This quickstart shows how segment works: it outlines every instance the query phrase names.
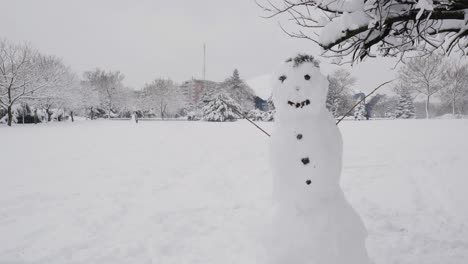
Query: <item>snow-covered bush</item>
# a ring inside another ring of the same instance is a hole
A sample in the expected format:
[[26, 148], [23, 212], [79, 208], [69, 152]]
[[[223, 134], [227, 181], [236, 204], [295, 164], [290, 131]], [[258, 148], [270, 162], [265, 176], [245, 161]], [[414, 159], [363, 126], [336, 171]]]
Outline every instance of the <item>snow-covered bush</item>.
[[266, 122], [272, 121], [274, 120], [274, 116], [275, 110], [267, 111], [262, 111], [258, 109], [253, 109], [255, 110], [251, 110], [248, 114], [247, 117], [253, 121], [268, 121]]
[[[11, 110], [12, 116], [12, 123], [23, 123], [23, 116], [26, 118], [27, 115], [29, 117], [30, 112], [29, 107], [26, 106], [28, 105], [22, 104], [23, 105], [15, 104], [17, 105], [13, 105]], [[0, 118], [0, 123], [4, 123], [7, 124], [8, 122], [8, 116], [5, 112], [5, 115]]]
[[[7, 124], [8, 122], [8, 115], [5, 115], [0, 119], [0, 123], [3, 124]], [[16, 115], [13, 115], [12, 118], [12, 122], [10, 123], [17, 123], [17, 119]]]
[[250, 111], [249, 112], [247, 116], [247, 117], [253, 121], [263, 121], [264, 117], [266, 113], [267, 112], [262, 111], [258, 109], [254, 109]]
[[191, 111], [187, 113], [187, 120], [192, 121], [196, 121], [201, 119], [200, 114], [195, 111]]
[[219, 94], [211, 100], [203, 107], [201, 119], [205, 121], [223, 122], [226, 121], [235, 121], [240, 116], [236, 113], [241, 112], [240, 106], [233, 100], [229, 97], [223, 94]]
[[271, 110], [267, 112], [266, 112], [264, 116], [263, 121], [269, 122], [274, 121], [274, 118], [276, 110]]

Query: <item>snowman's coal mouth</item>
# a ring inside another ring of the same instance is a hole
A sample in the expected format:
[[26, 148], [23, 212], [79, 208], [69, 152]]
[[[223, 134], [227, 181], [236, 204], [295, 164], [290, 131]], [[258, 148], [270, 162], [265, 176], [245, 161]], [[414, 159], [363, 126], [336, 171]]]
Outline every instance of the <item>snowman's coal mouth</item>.
[[308, 99], [306, 100], [305, 100], [301, 102], [297, 102], [289, 101], [287, 102], [288, 104], [289, 105], [296, 108], [303, 108], [303, 107], [308, 105], [310, 104], [310, 100]]

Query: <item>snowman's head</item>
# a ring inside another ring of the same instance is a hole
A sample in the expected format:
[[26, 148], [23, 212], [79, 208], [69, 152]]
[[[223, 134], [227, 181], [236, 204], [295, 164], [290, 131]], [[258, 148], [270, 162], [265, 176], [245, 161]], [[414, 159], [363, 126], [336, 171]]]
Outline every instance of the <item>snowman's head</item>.
[[276, 109], [277, 119], [292, 118], [319, 113], [325, 109], [325, 105], [328, 88], [328, 80], [320, 71], [318, 62], [312, 56], [304, 55], [298, 55], [297, 57], [286, 60], [279, 68], [274, 75], [273, 82], [273, 94], [272, 98]]

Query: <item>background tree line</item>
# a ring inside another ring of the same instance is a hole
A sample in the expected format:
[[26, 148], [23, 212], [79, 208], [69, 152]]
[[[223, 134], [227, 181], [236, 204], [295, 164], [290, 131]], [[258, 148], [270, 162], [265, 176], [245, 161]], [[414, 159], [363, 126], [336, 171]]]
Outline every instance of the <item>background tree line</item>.
[[[99, 68], [84, 72], [80, 77], [76, 74], [57, 57], [43, 54], [26, 44], [17, 44], [4, 40], [0, 40], [0, 122], [7, 123], [10, 127], [14, 123], [34, 123], [68, 119], [74, 120], [76, 115], [90, 119], [101, 118], [128, 118], [132, 116], [168, 118], [187, 117], [191, 120], [213, 120], [213, 116], [221, 120], [233, 120], [240, 117], [237, 111], [225, 111], [231, 116], [223, 115], [225, 102], [232, 100], [239, 112], [257, 121], [270, 121], [274, 119], [274, 107], [271, 101], [258, 98], [254, 92], [244, 81], [237, 70], [222, 82], [192, 79], [179, 85], [169, 79], [157, 78], [147, 84], [140, 90], [133, 90], [123, 85], [124, 75], [118, 71], [106, 71]], [[384, 118], [416, 118], [436, 116], [449, 113], [455, 116], [466, 115], [468, 110], [468, 65], [457, 62], [442, 56], [432, 54], [428, 56], [411, 58], [398, 72], [398, 79], [393, 88], [395, 95], [377, 94], [369, 98], [356, 108], [352, 114], [355, 119]], [[329, 88], [326, 104], [331, 113], [336, 117], [344, 115], [364, 94], [353, 88], [357, 80], [345, 69], [338, 69], [328, 76]], [[209, 105], [209, 109], [204, 108]]]
[[190, 113], [200, 119], [203, 112], [201, 108], [217, 95], [222, 93], [239, 103], [246, 114], [255, 107], [255, 92], [240, 78], [238, 70], [234, 70], [233, 75], [219, 83], [193, 79], [180, 85], [169, 79], [157, 78], [147, 84], [140, 90], [134, 90], [126, 87], [123, 82], [125, 77], [120, 71], [107, 71], [99, 68], [84, 72], [80, 77], [76, 74], [57, 57], [43, 54], [29, 45], [12, 43], [6, 40], [0, 40], [0, 122], [6, 123], [10, 126], [14, 123], [34, 123], [56, 121], [67, 119], [74, 120], [77, 115], [91, 119], [102, 118], [128, 118], [134, 115], [141, 117], [147, 117], [172, 118], [186, 116]]
[[[427, 56], [418, 56], [410, 59], [399, 68], [397, 79], [392, 88], [395, 95], [377, 94], [369, 98], [363, 103], [363, 107], [357, 107], [354, 116], [359, 119], [363, 118], [427, 118], [449, 114], [456, 116], [468, 115], [468, 64], [437, 54], [431, 54]], [[352, 89], [356, 81], [347, 70], [339, 69], [328, 76], [329, 82], [329, 93], [327, 99], [327, 107], [335, 117], [341, 116], [357, 102], [364, 95]]]

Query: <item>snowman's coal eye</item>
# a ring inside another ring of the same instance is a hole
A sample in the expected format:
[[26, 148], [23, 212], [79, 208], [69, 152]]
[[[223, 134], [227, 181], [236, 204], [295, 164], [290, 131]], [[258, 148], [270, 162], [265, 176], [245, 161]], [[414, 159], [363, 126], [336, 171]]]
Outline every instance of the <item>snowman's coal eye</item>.
[[287, 77], [284, 75], [283, 75], [279, 77], [279, 80], [283, 83], [285, 79], [286, 81]]
[[310, 80], [310, 75], [307, 74], [304, 76], [305, 80]]

